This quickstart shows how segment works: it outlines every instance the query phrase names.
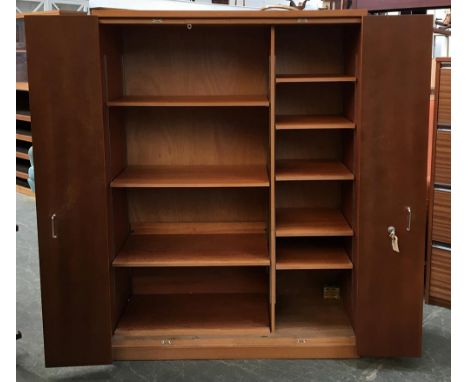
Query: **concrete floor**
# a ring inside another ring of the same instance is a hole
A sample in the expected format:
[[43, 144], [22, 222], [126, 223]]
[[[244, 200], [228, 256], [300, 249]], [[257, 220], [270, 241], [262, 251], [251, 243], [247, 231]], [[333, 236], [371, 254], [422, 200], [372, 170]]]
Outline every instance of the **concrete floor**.
[[17, 263], [16, 267], [17, 287], [17, 328], [23, 332], [23, 339], [17, 341], [17, 381], [44, 381], [48, 380], [85, 381], [160, 381], [164, 382], [181, 381], [286, 381], [290, 382], [311, 381], [328, 382], [369, 381], [409, 381], [413, 382], [428, 381], [442, 382], [450, 381], [451, 343], [450, 310], [425, 305], [424, 316], [423, 356], [419, 359], [384, 359], [332, 360], [306, 360], [290, 361], [274, 360], [224, 361], [191, 361], [115, 362], [112, 366], [56, 368], [46, 369], [44, 365], [40, 296], [39, 287], [35, 202], [33, 198], [17, 194], [17, 222], [19, 229], [17, 236]]

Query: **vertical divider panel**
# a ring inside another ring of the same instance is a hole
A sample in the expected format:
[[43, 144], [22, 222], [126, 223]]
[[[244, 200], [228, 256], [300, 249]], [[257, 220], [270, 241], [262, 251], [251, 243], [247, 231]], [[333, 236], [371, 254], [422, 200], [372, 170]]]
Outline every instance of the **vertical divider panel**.
[[275, 327], [276, 283], [276, 243], [275, 220], [275, 137], [275, 93], [276, 87], [275, 44], [275, 27], [271, 26], [270, 43], [270, 80], [269, 84], [270, 98], [270, 171], [270, 223], [269, 227], [270, 231], [270, 286], [270, 304], [271, 330], [275, 332]]
[[[112, 326], [114, 331], [131, 293], [131, 287], [128, 269], [112, 269], [112, 262], [127, 238], [130, 230], [128, 216], [126, 190], [112, 190], [109, 186], [112, 180], [125, 169], [127, 160], [125, 122], [124, 123], [125, 114], [124, 110], [118, 109], [111, 110], [105, 105], [104, 110], [106, 137], [106, 162], [109, 208], [109, 236], [111, 240], [111, 253], [109, 267], [111, 278]], [[108, 100], [120, 97], [123, 93], [122, 40], [122, 29], [106, 27], [100, 30], [103, 70], [104, 106]]]

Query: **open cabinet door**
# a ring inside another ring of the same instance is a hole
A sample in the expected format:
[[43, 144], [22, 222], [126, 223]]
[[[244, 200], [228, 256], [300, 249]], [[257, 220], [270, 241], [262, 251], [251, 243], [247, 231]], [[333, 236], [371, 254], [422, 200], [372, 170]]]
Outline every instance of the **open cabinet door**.
[[105, 137], [103, 125], [103, 103], [99, 46], [98, 21], [96, 17], [76, 15], [64, 16], [25, 16], [30, 94], [30, 105], [33, 118], [33, 131], [36, 195], [44, 340], [46, 366], [61, 366], [103, 364], [111, 362], [111, 332], [107, 198], [105, 148]]
[[[354, 322], [359, 356], [419, 356], [421, 351], [422, 317], [424, 280], [425, 236], [426, 221], [428, 116], [430, 89], [432, 27], [432, 16], [366, 16], [363, 21], [362, 38], [362, 55], [360, 83], [360, 117], [358, 123], [359, 150], [358, 167], [357, 261], [355, 269], [355, 311]], [[392, 242], [388, 230], [393, 227], [398, 238], [399, 254], [392, 249]]]

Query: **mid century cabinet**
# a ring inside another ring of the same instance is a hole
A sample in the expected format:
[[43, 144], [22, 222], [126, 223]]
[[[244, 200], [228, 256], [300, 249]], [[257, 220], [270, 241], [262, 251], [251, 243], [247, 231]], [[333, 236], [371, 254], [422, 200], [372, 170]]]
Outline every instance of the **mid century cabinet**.
[[431, 178], [429, 196], [428, 239], [427, 246], [426, 279], [426, 302], [447, 307], [451, 307], [451, 58], [437, 58], [436, 63], [436, 71], [435, 98], [433, 128], [433, 157], [431, 165]]
[[[98, 10], [91, 16], [26, 17], [32, 109], [35, 118], [36, 194], [46, 366], [104, 364], [114, 360], [248, 358], [341, 358], [363, 356], [419, 356], [421, 345], [425, 238], [426, 154], [430, 78], [432, 21], [430, 16], [373, 17], [360, 10], [329, 12], [142, 12]], [[388, 228], [395, 227], [400, 253], [393, 250]]]

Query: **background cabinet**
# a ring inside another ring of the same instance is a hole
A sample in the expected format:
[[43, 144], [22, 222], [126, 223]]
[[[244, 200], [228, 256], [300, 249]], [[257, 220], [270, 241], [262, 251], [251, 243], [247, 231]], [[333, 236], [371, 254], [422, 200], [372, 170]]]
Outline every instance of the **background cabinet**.
[[438, 58], [436, 62], [436, 75], [433, 141], [433, 154], [429, 195], [429, 210], [426, 267], [426, 287], [425, 298], [427, 303], [448, 307], [451, 307], [451, 62], [450, 58]]
[[[362, 11], [262, 13], [256, 12], [129, 12], [96, 9], [93, 16], [59, 16], [45, 20], [26, 18], [30, 60], [30, 82], [43, 93], [30, 92], [36, 125], [46, 126], [34, 136], [38, 166], [37, 195], [46, 363], [52, 365], [107, 363], [114, 359], [239, 358], [292, 358], [418, 355], [420, 351], [425, 213], [425, 149], [414, 152], [414, 140], [425, 141], [430, 72], [431, 17], [367, 17]], [[63, 133], [64, 123], [72, 147], [43, 146]], [[393, 251], [387, 229], [393, 225], [400, 240], [400, 254]], [[42, 86], [55, 71], [39, 70], [47, 65], [58, 69], [51, 86]], [[88, 68], [85, 78], [76, 76], [77, 65]], [[53, 36], [44, 54], [43, 35]], [[412, 187], [407, 193], [398, 192], [403, 183]], [[72, 339], [62, 340], [66, 330], [73, 331]], [[79, 94], [80, 113], [73, 112]], [[54, 111], [42, 106], [54, 102]]]

